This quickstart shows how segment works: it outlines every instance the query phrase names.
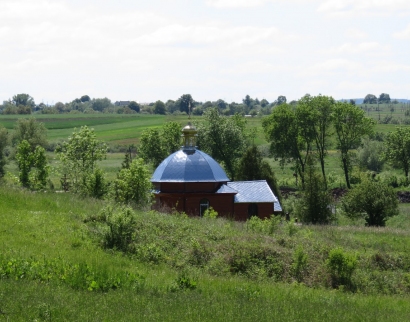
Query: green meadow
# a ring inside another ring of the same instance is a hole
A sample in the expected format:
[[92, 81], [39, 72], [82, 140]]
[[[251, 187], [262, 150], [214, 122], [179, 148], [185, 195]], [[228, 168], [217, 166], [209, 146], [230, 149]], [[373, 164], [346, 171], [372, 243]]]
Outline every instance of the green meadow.
[[[34, 193], [3, 186], [0, 190], [1, 217], [0, 252], [0, 303], [1, 319], [5, 321], [255, 321], [408, 321], [410, 314], [409, 295], [410, 289], [409, 226], [401, 227], [400, 222], [389, 223], [386, 228], [372, 229], [356, 226], [301, 226], [290, 229], [284, 224], [279, 224], [273, 233], [267, 233], [241, 223], [230, 222], [224, 219], [192, 219], [174, 215], [165, 215], [140, 211], [134, 213], [138, 228], [134, 237], [136, 251], [123, 252], [102, 247], [103, 230], [93, 221], [104, 206], [104, 202], [62, 193]], [[359, 265], [352, 277], [359, 288], [356, 292], [331, 288], [325, 262], [329, 249], [339, 247], [358, 255]], [[265, 252], [275, 251], [277, 258], [274, 275], [263, 272], [263, 266], [247, 258], [259, 247]], [[308, 255], [307, 264], [298, 281], [293, 272], [296, 250], [300, 247]], [[210, 251], [210, 258], [200, 263], [196, 261], [202, 258], [194, 241]], [[399, 216], [408, 223], [410, 216], [408, 209]], [[169, 250], [166, 244], [172, 240], [178, 252]]]

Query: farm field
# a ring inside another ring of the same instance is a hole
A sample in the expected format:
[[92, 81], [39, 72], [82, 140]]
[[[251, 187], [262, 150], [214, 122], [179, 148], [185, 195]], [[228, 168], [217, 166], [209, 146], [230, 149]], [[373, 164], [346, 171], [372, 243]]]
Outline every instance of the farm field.
[[[100, 167], [107, 172], [108, 179], [114, 178], [124, 158], [124, 154], [115, 151], [122, 150], [131, 145], [137, 146], [142, 132], [149, 128], [160, 128], [165, 122], [172, 121], [180, 123], [182, 128], [189, 121], [193, 123], [200, 121], [201, 117], [193, 116], [191, 120], [185, 115], [172, 116], [141, 114], [118, 115], [114, 114], [34, 114], [29, 117], [35, 117], [39, 121], [43, 122], [48, 130], [47, 136], [50, 143], [54, 144], [66, 140], [76, 128], [86, 125], [94, 129], [98, 139], [106, 142], [111, 150], [106, 159], [100, 163]], [[376, 110], [377, 105], [367, 105], [361, 106], [366, 110], [368, 115], [377, 121], [380, 114], [380, 118], [390, 115], [395, 119], [403, 121], [406, 117], [405, 112], [409, 109], [406, 105], [398, 104], [392, 113], [388, 104], [379, 105], [380, 113]], [[329, 154], [326, 160], [326, 167], [335, 188], [343, 184], [342, 171], [340, 164], [339, 155], [334, 142], [330, 146]], [[293, 171], [289, 165], [282, 169], [277, 161], [267, 158], [274, 170], [281, 186], [295, 186], [296, 182], [293, 176]], [[256, 136], [253, 142], [267, 151], [268, 143], [265, 139], [261, 125], [262, 117], [246, 118], [249, 129], [255, 130]], [[0, 124], [12, 131], [17, 119], [28, 117], [27, 115], [0, 115]], [[397, 124], [376, 124], [375, 131], [386, 134], [395, 128]], [[386, 165], [384, 172], [388, 176], [392, 175], [401, 176], [401, 172]], [[59, 165], [53, 153], [49, 153], [49, 160], [52, 165]], [[6, 169], [16, 175], [15, 165], [9, 164]], [[58, 177], [51, 176], [53, 183], [58, 184]]]

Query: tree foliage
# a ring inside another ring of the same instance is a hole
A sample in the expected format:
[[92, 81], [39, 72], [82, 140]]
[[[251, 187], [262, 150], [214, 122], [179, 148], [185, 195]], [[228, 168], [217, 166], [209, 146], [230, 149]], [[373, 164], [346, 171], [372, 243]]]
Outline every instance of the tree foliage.
[[32, 98], [29, 94], [25, 94], [24, 93], [20, 94], [14, 95], [11, 102], [15, 105], [18, 106], [26, 106], [32, 108], [36, 107], [35, 106], [35, 103], [33, 97]]
[[331, 135], [331, 129], [333, 117], [333, 111], [335, 102], [333, 98], [321, 95], [313, 97], [308, 94], [299, 100], [297, 108], [299, 112], [299, 119], [302, 115], [304, 120], [301, 124], [302, 128], [310, 128], [312, 129], [303, 131], [312, 131], [311, 136], [312, 134], [315, 145], [317, 154], [321, 167], [325, 187], [327, 186], [325, 170], [325, 158], [327, 155], [327, 150]]
[[166, 111], [166, 109], [165, 104], [161, 101], [159, 100], [155, 102], [153, 110], [154, 110], [154, 114], [160, 114], [165, 115]]
[[235, 181], [238, 162], [244, 153], [249, 143], [250, 134], [246, 130], [246, 122], [245, 118], [239, 115], [235, 115], [231, 117], [227, 117], [220, 115], [217, 108], [210, 108], [203, 114], [204, 121], [198, 124], [198, 138], [197, 142], [200, 149], [210, 154], [212, 157], [223, 165], [231, 179]]
[[194, 107], [194, 101], [191, 95], [189, 94], [184, 94], [177, 100], [176, 104], [181, 112], [185, 112], [188, 114], [191, 112], [193, 107]]
[[271, 114], [261, 122], [264, 129], [266, 139], [270, 142], [270, 153], [277, 159], [279, 159], [282, 167], [287, 163], [291, 162], [295, 164], [295, 169], [297, 173], [301, 178], [303, 186], [305, 168], [308, 156], [312, 150], [312, 145], [314, 137], [314, 132], [312, 127], [313, 119], [313, 115], [303, 106], [295, 108], [285, 103], [274, 108]]
[[337, 102], [334, 107], [333, 122], [336, 134], [337, 145], [341, 155], [341, 162], [345, 177], [347, 187], [350, 188], [350, 180], [349, 176], [352, 166], [352, 149], [357, 149], [360, 145], [361, 141], [364, 136], [372, 134], [374, 129], [375, 121], [365, 116], [365, 112], [356, 106], [346, 103]]
[[128, 108], [129, 108], [134, 111], [138, 113], [139, 113], [141, 108], [139, 104], [137, 102], [133, 101], [132, 101], [128, 104]]
[[115, 201], [131, 204], [141, 207], [148, 205], [151, 201], [151, 194], [152, 184], [150, 180], [151, 174], [145, 162], [141, 157], [133, 160], [129, 168], [125, 168], [121, 169], [116, 180], [113, 182], [111, 193]]
[[266, 180], [271, 189], [279, 200], [281, 200], [281, 195], [279, 187], [275, 176], [273, 171], [268, 162], [264, 161], [262, 155], [257, 146], [253, 145], [248, 148], [238, 163], [237, 173], [236, 180]]
[[393, 188], [388, 186], [384, 182], [373, 181], [366, 179], [349, 191], [342, 200], [342, 208], [348, 217], [353, 218], [364, 218], [368, 226], [385, 226], [385, 223], [388, 218], [399, 214], [398, 199], [396, 193]]
[[32, 152], [35, 150], [36, 146], [41, 146], [45, 149], [48, 145], [47, 136], [47, 130], [42, 122], [38, 122], [35, 118], [31, 118], [27, 119], [19, 119], [16, 123], [12, 137], [12, 144], [16, 146], [25, 139], [29, 144]]
[[377, 97], [375, 95], [371, 94], [367, 94], [364, 99], [363, 104], [377, 104]]
[[359, 165], [362, 169], [365, 169], [377, 172], [379, 172], [382, 170], [384, 163], [383, 154], [384, 150], [383, 148], [384, 146], [382, 142], [368, 139], [370, 138], [365, 138], [362, 142], [361, 147], [358, 149], [357, 158]]
[[145, 161], [150, 162], [156, 167], [170, 154], [180, 149], [181, 141], [181, 126], [176, 122], [168, 122], [160, 129], [150, 129], [143, 131], [140, 140], [139, 150], [140, 155]]
[[389, 133], [385, 141], [385, 150], [383, 155], [386, 160], [391, 163], [394, 167], [399, 168], [403, 170], [406, 178], [408, 178], [410, 167], [410, 128], [406, 127], [396, 127], [395, 131]]
[[83, 97], [82, 95], [80, 99], [81, 101], [82, 102], [87, 102], [91, 100], [89, 96], [87, 95], [83, 95]]
[[23, 187], [30, 188], [34, 190], [37, 190], [45, 187], [46, 185], [49, 172], [49, 168], [44, 148], [40, 146], [36, 146], [35, 150], [32, 151], [30, 144], [27, 140], [22, 140], [17, 147], [16, 160], [19, 171], [19, 180]]
[[330, 224], [334, 218], [332, 210], [333, 199], [326, 187], [324, 179], [318, 174], [313, 163], [314, 162], [311, 156], [308, 161], [305, 186], [301, 197], [298, 201], [297, 206], [298, 215], [302, 222], [313, 224]]
[[385, 93], [381, 93], [379, 97], [378, 102], [381, 104], [389, 104], [391, 101], [389, 94]]
[[96, 166], [97, 161], [104, 159], [107, 152], [107, 148], [106, 144], [96, 139], [96, 136], [93, 129], [90, 129], [86, 126], [82, 126], [77, 132], [77, 128], [68, 139], [69, 140], [57, 147], [56, 151], [63, 165], [62, 171], [71, 181], [74, 191], [78, 192], [83, 190], [87, 181], [87, 177], [93, 173]]

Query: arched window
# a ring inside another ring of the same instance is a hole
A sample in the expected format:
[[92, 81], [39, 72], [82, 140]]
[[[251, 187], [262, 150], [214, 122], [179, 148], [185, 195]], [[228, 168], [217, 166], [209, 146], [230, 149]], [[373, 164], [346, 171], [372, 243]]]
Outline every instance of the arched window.
[[251, 203], [253, 204], [249, 204], [248, 209], [248, 218], [250, 218], [254, 216], [258, 216], [258, 207], [256, 203]]
[[209, 208], [209, 200], [205, 199], [202, 199], [200, 202], [200, 216], [202, 217], [207, 209]]

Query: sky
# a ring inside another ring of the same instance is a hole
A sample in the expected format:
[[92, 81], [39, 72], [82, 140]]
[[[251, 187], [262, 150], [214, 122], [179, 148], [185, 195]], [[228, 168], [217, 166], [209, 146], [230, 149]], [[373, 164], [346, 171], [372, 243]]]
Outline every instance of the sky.
[[85, 95], [95, 98], [107, 97], [113, 101], [128, 100], [147, 102], [175, 100], [184, 94], [191, 94], [195, 101], [215, 101], [221, 98], [228, 102], [241, 102], [246, 95], [271, 102], [283, 94], [289, 101], [300, 99], [304, 94], [332, 96], [336, 99], [361, 98], [368, 94], [388, 93], [391, 98], [410, 98], [410, 0], [115, 0], [0, 0], [0, 102], [11, 99], [14, 94], [27, 93], [38, 103], [54, 104], [59, 101], [65, 103]]

